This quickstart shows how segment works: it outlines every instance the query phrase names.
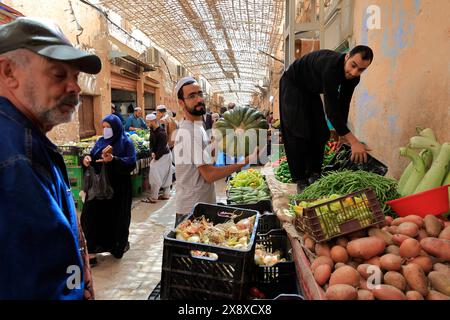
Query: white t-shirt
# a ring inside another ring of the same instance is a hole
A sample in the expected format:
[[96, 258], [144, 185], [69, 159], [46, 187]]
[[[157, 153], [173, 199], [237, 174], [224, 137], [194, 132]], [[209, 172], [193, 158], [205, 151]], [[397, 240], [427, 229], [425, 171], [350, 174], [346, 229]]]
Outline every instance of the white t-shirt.
[[214, 162], [211, 156], [209, 141], [202, 121], [193, 122], [188, 120], [183, 120], [180, 125], [176, 133], [174, 150], [176, 174], [176, 214], [186, 214], [190, 213], [197, 202], [216, 204], [216, 199], [214, 183], [207, 183], [199, 172], [198, 167], [205, 165], [212, 165]]

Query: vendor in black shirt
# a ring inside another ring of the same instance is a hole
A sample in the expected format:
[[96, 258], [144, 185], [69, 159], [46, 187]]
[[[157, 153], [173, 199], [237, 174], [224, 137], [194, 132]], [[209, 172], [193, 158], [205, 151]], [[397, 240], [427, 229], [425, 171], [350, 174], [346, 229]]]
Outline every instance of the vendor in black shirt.
[[[292, 63], [282, 76], [280, 82], [280, 111], [281, 129], [287, 158], [293, 181], [297, 183], [299, 193], [310, 184], [320, 177], [323, 160], [324, 148], [330, 136], [326, 120], [328, 118], [339, 136], [339, 144], [345, 142], [351, 144], [352, 154], [352, 160], [356, 162], [366, 162], [369, 149], [356, 138], [350, 131], [347, 126], [350, 102], [355, 88], [359, 82], [361, 73], [371, 64], [373, 57], [373, 51], [368, 46], [358, 46], [345, 55], [329, 50], [321, 50], [310, 53]], [[320, 93], [324, 94], [325, 109], [322, 103]]]
[[[152, 156], [152, 160], [150, 164], [149, 180], [150, 188], [150, 196], [146, 199], [141, 201], [150, 203], [154, 203], [158, 200], [167, 200], [170, 196], [170, 186], [172, 182], [173, 167], [172, 166], [172, 155], [167, 144], [167, 134], [165, 129], [161, 127], [155, 114], [148, 114], [146, 117], [147, 124], [150, 128], [150, 148]], [[158, 198], [160, 188], [163, 188], [163, 194]]]

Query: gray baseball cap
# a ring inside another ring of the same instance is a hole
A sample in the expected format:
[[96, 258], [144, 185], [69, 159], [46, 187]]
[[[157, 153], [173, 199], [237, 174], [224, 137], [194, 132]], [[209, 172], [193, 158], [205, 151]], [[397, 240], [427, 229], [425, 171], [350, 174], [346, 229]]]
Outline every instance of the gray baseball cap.
[[96, 74], [100, 71], [102, 66], [100, 58], [97, 55], [75, 48], [65, 36], [60, 28], [54, 21], [45, 19], [24, 17], [20, 17], [15, 20], [7, 24], [0, 26], [0, 54], [22, 48], [27, 49], [35, 53], [48, 58], [73, 64], [79, 67], [80, 71], [91, 74]]

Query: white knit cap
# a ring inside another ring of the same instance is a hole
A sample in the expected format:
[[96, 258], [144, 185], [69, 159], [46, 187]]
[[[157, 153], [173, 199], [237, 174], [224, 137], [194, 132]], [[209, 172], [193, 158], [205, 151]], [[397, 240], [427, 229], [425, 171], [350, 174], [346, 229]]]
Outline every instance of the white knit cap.
[[181, 78], [177, 83], [175, 87], [175, 95], [177, 95], [181, 87], [188, 82], [192, 82], [190, 81], [197, 83], [196, 79], [192, 77], [188, 76], [188, 77]]
[[150, 121], [155, 120], [156, 120], [156, 115], [152, 113], [146, 115], [146, 120]]
[[165, 105], [158, 105], [156, 108], [156, 110], [166, 110], [167, 109]]

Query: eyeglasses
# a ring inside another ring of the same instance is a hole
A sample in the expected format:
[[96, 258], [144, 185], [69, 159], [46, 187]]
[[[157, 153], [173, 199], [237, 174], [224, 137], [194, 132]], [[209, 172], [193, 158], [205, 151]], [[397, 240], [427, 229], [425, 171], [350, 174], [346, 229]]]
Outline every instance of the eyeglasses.
[[204, 97], [204, 93], [201, 91], [197, 92], [195, 92], [190, 94], [186, 97], [184, 97], [185, 100], [189, 100], [196, 99], [198, 97], [202, 98]]

